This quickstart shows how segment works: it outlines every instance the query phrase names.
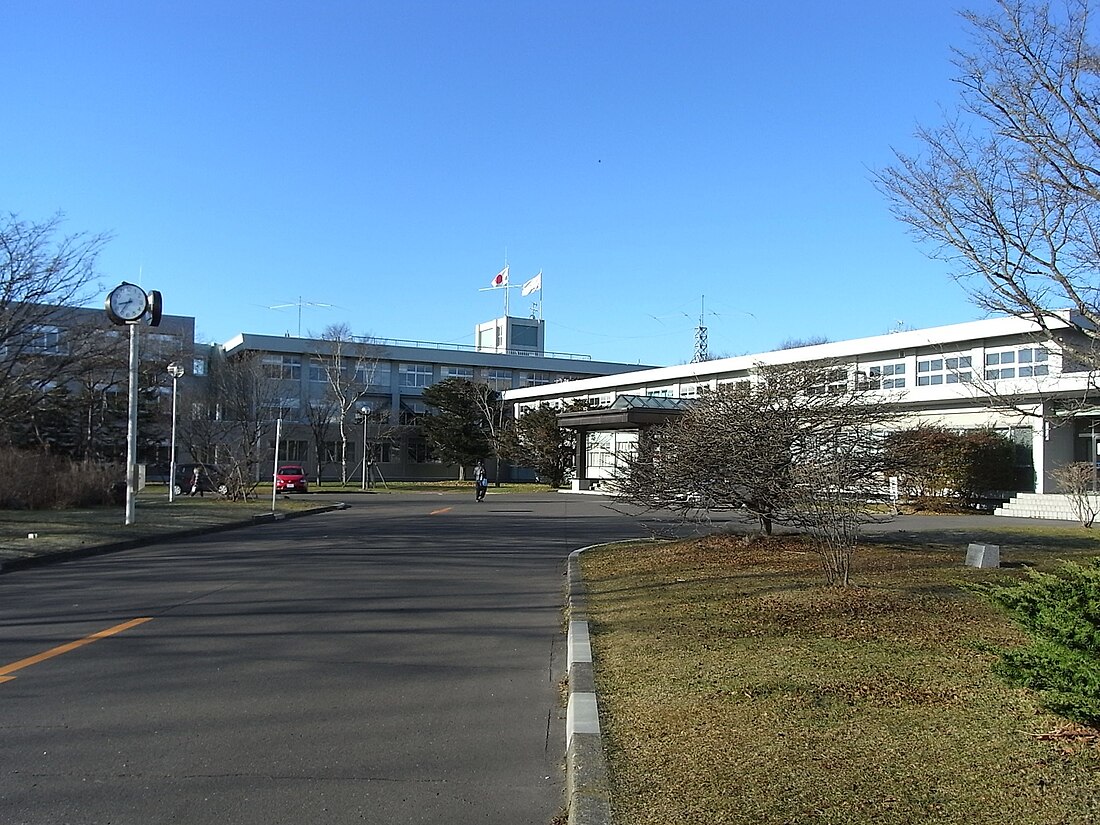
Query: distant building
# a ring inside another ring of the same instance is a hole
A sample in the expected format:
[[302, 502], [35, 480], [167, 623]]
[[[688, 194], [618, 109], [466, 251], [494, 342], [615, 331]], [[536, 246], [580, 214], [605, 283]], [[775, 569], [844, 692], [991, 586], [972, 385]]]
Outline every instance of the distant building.
[[[366, 338], [344, 346], [344, 359], [366, 391], [355, 407], [368, 411], [367, 419], [347, 424], [350, 437], [348, 461], [358, 478], [364, 453], [364, 436], [371, 449], [371, 457], [384, 478], [391, 480], [445, 479], [458, 477], [458, 469], [437, 462], [418, 424], [429, 411], [421, 396], [425, 387], [452, 377], [482, 382], [499, 391], [543, 386], [565, 381], [604, 376], [637, 369], [637, 365], [596, 361], [587, 355], [544, 351], [545, 321], [505, 316], [476, 326], [474, 346], [381, 338]], [[306, 407], [325, 398], [333, 345], [325, 340], [240, 333], [219, 347], [221, 357], [231, 359], [249, 355], [259, 356], [267, 378], [280, 382], [278, 404], [285, 418], [279, 459], [302, 462], [312, 475], [319, 461]], [[325, 440], [324, 478], [332, 479], [340, 477], [338, 432], [334, 427], [332, 437]]]

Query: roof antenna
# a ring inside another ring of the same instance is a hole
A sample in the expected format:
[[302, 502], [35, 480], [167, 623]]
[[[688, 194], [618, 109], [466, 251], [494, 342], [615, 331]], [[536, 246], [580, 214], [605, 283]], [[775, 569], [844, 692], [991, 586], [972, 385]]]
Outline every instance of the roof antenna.
[[695, 330], [695, 348], [692, 363], [704, 362], [708, 360], [708, 330], [704, 323], [705, 315], [705, 295], [701, 295], [701, 310], [699, 318], [699, 323]]

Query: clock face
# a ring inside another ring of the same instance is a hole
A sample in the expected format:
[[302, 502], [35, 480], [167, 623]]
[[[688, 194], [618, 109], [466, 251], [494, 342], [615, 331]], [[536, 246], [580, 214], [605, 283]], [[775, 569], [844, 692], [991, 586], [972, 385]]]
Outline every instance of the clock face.
[[130, 322], [135, 321], [142, 317], [146, 311], [148, 303], [147, 295], [138, 285], [123, 283], [110, 292], [107, 303], [108, 314], [122, 322]]

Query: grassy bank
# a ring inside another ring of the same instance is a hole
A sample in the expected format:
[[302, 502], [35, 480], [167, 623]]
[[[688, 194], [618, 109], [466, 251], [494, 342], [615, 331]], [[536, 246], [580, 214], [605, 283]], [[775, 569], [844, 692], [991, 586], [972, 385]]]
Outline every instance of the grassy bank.
[[[135, 524], [125, 525], [125, 507], [117, 506], [56, 510], [0, 510], [0, 559], [18, 558], [156, 536], [179, 531], [243, 521], [271, 511], [270, 487], [266, 496], [250, 502], [232, 502], [210, 494], [202, 497], [179, 496], [169, 505], [166, 488], [151, 487], [139, 494], [135, 508]], [[280, 497], [275, 508], [283, 512], [310, 508], [316, 504], [307, 496], [292, 498]], [[27, 538], [32, 532], [36, 538]]]
[[[1023, 636], [1005, 619], [955, 582], [1018, 574], [1018, 570], [980, 571], [962, 567], [960, 547], [862, 547], [856, 556], [856, 587], [841, 591], [823, 587], [816, 559], [796, 538], [761, 540], [747, 546], [734, 539], [709, 538], [667, 544], [622, 546], [590, 552], [583, 558], [603, 727], [610, 763], [616, 821], [636, 825], [682, 823], [948, 823], [953, 825], [1083, 823], [1100, 819], [1100, 751], [1094, 739], [1044, 736], [1063, 722], [1041, 711], [1031, 695], [1003, 684], [991, 671], [995, 647], [1020, 643]], [[1001, 549], [1008, 564], [1021, 554], [1042, 567], [1062, 558], [1100, 555], [1100, 544], [1086, 530], [1053, 530], [1048, 538], [1032, 529]]]

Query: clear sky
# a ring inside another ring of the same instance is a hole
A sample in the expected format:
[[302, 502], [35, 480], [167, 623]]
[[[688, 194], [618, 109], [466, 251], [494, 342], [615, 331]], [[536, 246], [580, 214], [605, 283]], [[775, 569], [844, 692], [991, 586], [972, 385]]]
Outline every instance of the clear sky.
[[[221, 342], [240, 332], [297, 335], [299, 307], [303, 335], [343, 321], [361, 335], [472, 344], [475, 324], [503, 314], [503, 291], [480, 292], [508, 259], [513, 285], [543, 272], [547, 349], [634, 363], [669, 364], [689, 361], [704, 296], [711, 353], [734, 355], [772, 349], [785, 339], [824, 336], [835, 340], [980, 318], [942, 263], [927, 258], [889, 211], [870, 174], [892, 160], [891, 147], [906, 149], [917, 123], [935, 124], [956, 98], [949, 48], [967, 44], [959, 8], [989, 9], [990, 0], [770, 0], [555, 0], [366, 0], [299, 3], [232, 0], [12, 0], [1, 16], [0, 209], [37, 221], [63, 210], [66, 230], [113, 233], [101, 259], [104, 292], [123, 279], [163, 292], [165, 312], [195, 316], [201, 339]], [[530, 315], [531, 301], [511, 292], [511, 315]]]

